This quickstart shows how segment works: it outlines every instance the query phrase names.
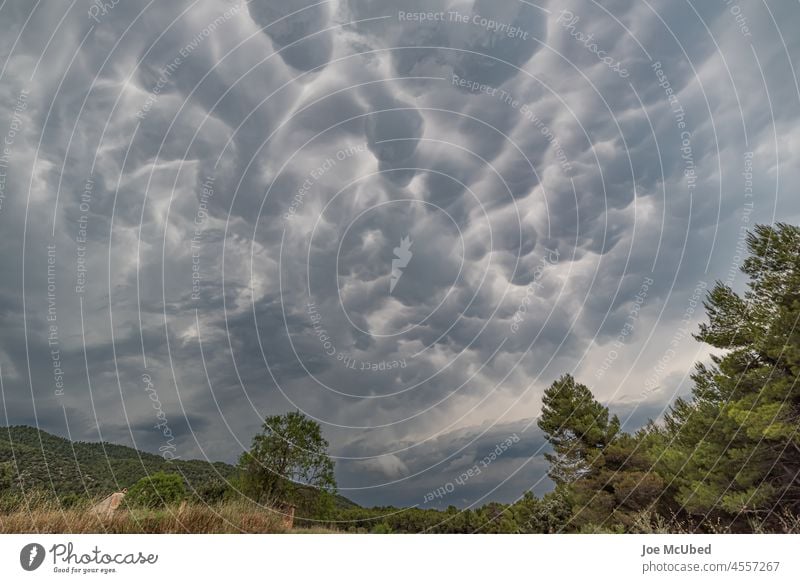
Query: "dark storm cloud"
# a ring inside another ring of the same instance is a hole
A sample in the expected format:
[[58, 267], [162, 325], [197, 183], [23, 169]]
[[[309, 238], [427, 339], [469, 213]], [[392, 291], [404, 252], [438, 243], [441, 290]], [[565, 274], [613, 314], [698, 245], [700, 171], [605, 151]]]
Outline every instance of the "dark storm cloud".
[[[425, 494], [454, 480], [512, 434], [521, 440], [437, 506], [514, 499], [527, 489], [547, 490], [542, 435], [534, 428], [543, 389], [563, 372], [573, 372], [635, 430], [687, 389], [686, 370], [709, 354], [681, 331], [703, 316], [690, 310], [694, 289], [733, 274], [741, 228], [762, 221], [798, 219], [800, 206], [788, 193], [796, 173], [797, 89], [790, 76], [800, 43], [785, 24], [796, 20], [796, 7], [743, 6], [751, 35], [746, 37], [726, 5], [619, 2], [558, 4], [498, 1], [253, 2], [178, 2], [145, 10], [145, 2], [124, 2], [92, 19], [89, 3], [35, 9], [22, 1], [4, 4], [0, 24], [3, 178], [0, 202], [0, 357], [7, 419], [84, 439], [105, 438], [157, 452], [164, 442], [156, 401], [167, 420], [179, 456], [234, 460], [268, 414], [299, 408], [323, 424], [345, 494], [363, 503], [423, 504]], [[752, 152], [754, 207], [746, 211], [743, 177], [747, 152]], [[652, 371], [678, 334], [679, 347], [663, 372]], [[65, 381], [63, 395], [56, 392], [54, 349]], [[654, 379], [660, 389], [642, 394], [645, 379]], [[421, 21], [407, 15], [422, 12], [443, 15]], [[613, 344], [632, 321], [622, 347]]]
[[264, 27], [264, 32], [272, 41], [274, 49], [281, 53], [281, 58], [288, 64], [301, 70], [311, 70], [324, 66], [332, 52], [332, 33], [324, 29], [329, 28], [330, 5], [311, 1], [299, 2], [274, 5], [266, 2], [253, 2], [248, 4], [249, 13], [255, 22]]

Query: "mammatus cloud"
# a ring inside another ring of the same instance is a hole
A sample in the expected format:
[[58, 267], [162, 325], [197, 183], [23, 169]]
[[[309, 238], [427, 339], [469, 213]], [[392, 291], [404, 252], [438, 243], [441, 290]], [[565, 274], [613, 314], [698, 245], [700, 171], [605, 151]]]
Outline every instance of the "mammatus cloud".
[[794, 192], [800, 95], [793, 71], [800, 49], [790, 24], [798, 19], [797, 6], [648, 3], [417, 2], [224, 2], [191, 2], [52, 5], [11, 1], [0, 8], [0, 97], [5, 105], [0, 148], [0, 354], [5, 422], [31, 424], [78, 439], [115, 441], [184, 458], [236, 459], [266, 415], [297, 409], [319, 421], [334, 453], [341, 493], [365, 504], [473, 505], [548, 490], [543, 441], [535, 425], [543, 389], [563, 372], [573, 373], [635, 429], [688, 389], [687, 372], [709, 352], [692, 340], [703, 292], [718, 279], [739, 287], [744, 234], [755, 222], [798, 221], [800, 206]]

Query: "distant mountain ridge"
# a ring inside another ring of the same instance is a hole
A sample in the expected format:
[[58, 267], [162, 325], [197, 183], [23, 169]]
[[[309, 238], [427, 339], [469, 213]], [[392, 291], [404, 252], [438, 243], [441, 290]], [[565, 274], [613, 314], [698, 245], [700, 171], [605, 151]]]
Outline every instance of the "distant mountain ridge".
[[[10, 462], [18, 485], [26, 489], [35, 488], [55, 492], [59, 497], [71, 494], [93, 496], [106, 494], [130, 486], [146, 475], [159, 471], [179, 473], [183, 476], [190, 488], [202, 491], [215, 484], [221, 486], [237, 472], [236, 467], [228, 463], [199, 460], [167, 460], [158, 455], [141, 451], [131, 447], [105, 442], [92, 442], [72, 441], [29, 426], [0, 426], [0, 463]], [[355, 503], [344, 497], [336, 495], [336, 504], [340, 507], [359, 507]]]

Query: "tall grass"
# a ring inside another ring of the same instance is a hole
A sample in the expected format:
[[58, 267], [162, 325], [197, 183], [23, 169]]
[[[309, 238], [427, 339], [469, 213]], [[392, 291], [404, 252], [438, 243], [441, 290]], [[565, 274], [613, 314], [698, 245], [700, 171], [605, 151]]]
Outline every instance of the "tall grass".
[[43, 502], [28, 505], [5, 514], [0, 513], [0, 533], [80, 534], [85, 533], [131, 534], [136, 533], [152, 534], [173, 533], [280, 533], [287, 532], [279, 513], [246, 501], [231, 501], [213, 505], [189, 504], [183, 508], [177, 507], [155, 510], [122, 507], [109, 516], [92, 512], [90, 503], [62, 509], [57, 503]]

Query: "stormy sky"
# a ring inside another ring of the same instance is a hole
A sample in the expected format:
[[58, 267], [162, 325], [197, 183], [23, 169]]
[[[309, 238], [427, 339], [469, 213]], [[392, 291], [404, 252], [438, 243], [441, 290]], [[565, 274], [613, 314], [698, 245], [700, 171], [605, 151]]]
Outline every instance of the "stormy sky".
[[709, 350], [690, 337], [703, 317], [701, 298], [717, 279], [741, 290], [744, 232], [757, 222], [800, 222], [798, 121], [800, 89], [794, 67], [800, 57], [798, 3], [625, 1], [571, 2], [398, 0], [6, 1], [0, 4], [0, 350], [3, 424], [29, 424], [77, 440], [117, 442], [173, 457], [234, 461], [268, 415], [298, 409], [320, 423], [334, 458], [341, 493], [364, 505], [461, 506], [514, 500], [527, 490], [547, 492], [545, 442], [535, 423], [544, 389], [564, 372], [583, 382], [632, 429], [660, 416], [672, 399], [689, 391], [692, 363], [708, 359]]

